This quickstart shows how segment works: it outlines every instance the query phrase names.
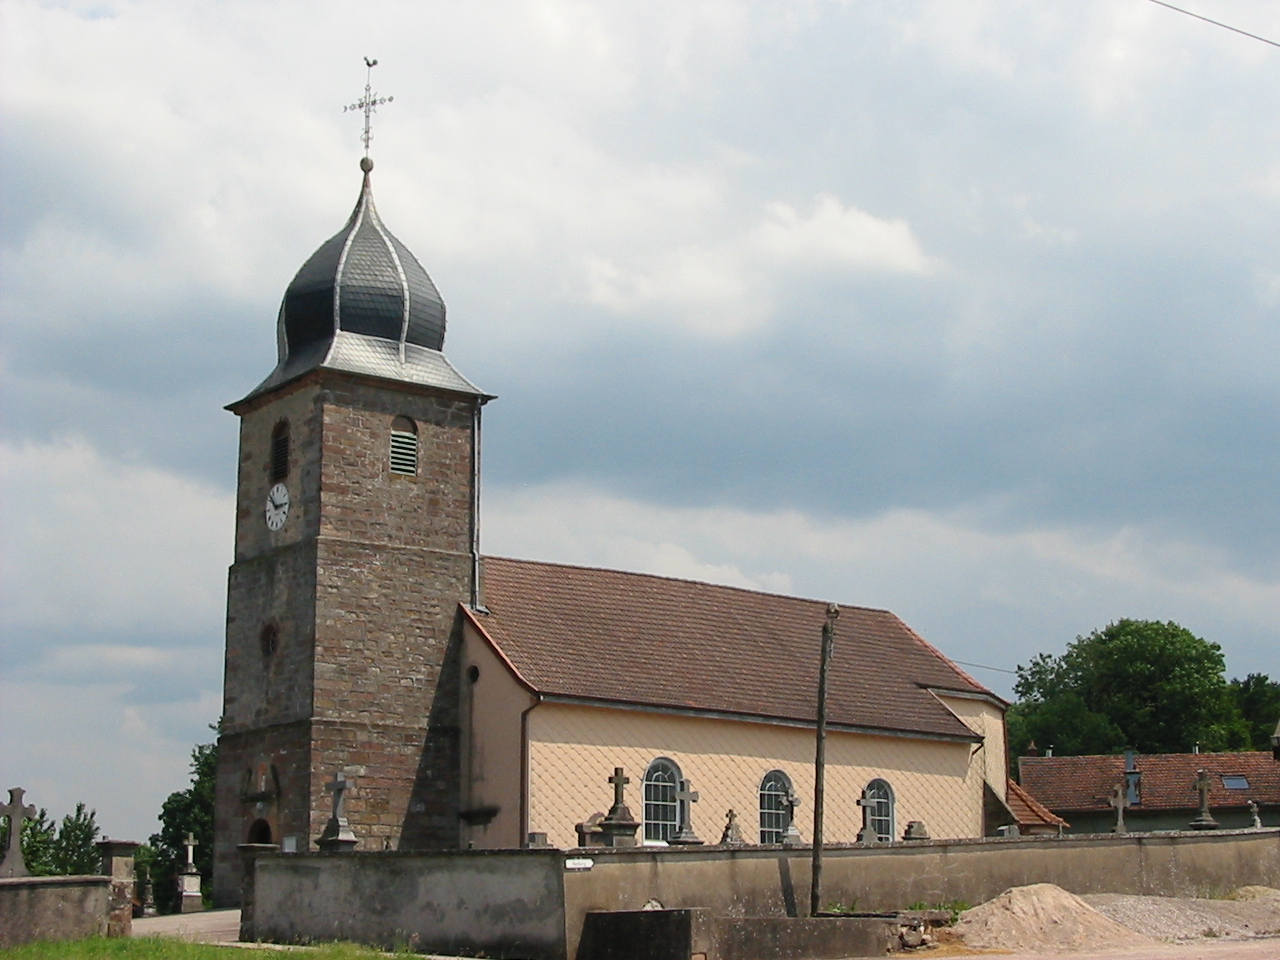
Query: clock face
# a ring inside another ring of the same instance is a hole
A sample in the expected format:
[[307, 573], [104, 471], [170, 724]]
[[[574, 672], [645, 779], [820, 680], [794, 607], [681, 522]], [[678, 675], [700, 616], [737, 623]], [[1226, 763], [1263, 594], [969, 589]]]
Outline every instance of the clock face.
[[287, 518], [290, 502], [288, 490], [283, 483], [277, 483], [270, 490], [266, 501], [265, 512], [265, 521], [270, 530], [277, 531], [282, 528]]

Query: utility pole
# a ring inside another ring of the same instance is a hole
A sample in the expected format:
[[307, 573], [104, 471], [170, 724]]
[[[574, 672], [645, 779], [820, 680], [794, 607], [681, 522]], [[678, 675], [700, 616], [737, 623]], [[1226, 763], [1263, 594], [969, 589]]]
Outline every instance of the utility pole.
[[836, 604], [832, 603], [828, 605], [822, 633], [816, 718], [815, 771], [815, 788], [810, 910], [810, 917], [817, 916], [821, 909], [821, 889], [824, 801], [826, 718], [826, 706], [828, 667], [833, 653], [834, 635], [834, 624], [840, 612]]

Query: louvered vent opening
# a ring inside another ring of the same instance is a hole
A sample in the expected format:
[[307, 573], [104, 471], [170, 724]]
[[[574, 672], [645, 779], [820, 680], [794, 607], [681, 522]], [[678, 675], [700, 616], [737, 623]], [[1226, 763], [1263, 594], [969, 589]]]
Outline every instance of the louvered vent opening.
[[418, 464], [418, 440], [414, 423], [406, 418], [398, 417], [393, 421], [390, 444], [390, 468], [392, 473], [409, 476], [416, 476]]
[[271, 443], [271, 479], [273, 483], [281, 481], [288, 477], [289, 465], [289, 448], [290, 444], [289, 427], [287, 421], [282, 421], [273, 429]]

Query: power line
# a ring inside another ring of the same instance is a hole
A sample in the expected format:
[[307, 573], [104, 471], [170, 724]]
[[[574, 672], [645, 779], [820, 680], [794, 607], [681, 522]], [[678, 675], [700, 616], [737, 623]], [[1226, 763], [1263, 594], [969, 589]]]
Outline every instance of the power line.
[[981, 664], [962, 661], [953, 659], [952, 662], [962, 665], [982, 669], [1009, 674], [1016, 675], [1016, 671], [1003, 668], [999, 668]]
[[1229, 25], [1172, 5], [1161, 0], [1149, 0], [1158, 5], [1236, 33], [1262, 42], [1275, 47], [1280, 47], [1280, 43]]

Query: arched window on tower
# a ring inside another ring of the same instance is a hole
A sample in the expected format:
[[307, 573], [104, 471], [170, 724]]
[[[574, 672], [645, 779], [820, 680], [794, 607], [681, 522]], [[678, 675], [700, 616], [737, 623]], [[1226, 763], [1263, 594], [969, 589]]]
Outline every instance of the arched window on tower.
[[759, 819], [761, 844], [778, 844], [782, 843], [793, 814], [793, 788], [790, 778], [781, 770], [772, 770], [765, 775], [761, 782], [759, 790]]
[[290, 449], [290, 430], [288, 420], [281, 419], [274, 427], [271, 436], [270, 461], [270, 467], [271, 483], [277, 483], [287, 478], [289, 471]]
[[676, 795], [681, 776], [679, 769], [674, 762], [665, 758], [658, 758], [651, 763], [644, 777], [644, 839], [670, 842], [680, 830], [679, 817], [679, 802]]
[[416, 424], [407, 417], [397, 417], [392, 421], [390, 447], [390, 469], [392, 473], [409, 476], [416, 476], [418, 469], [418, 437]]
[[895, 834], [894, 826], [895, 812], [894, 794], [889, 782], [878, 778], [871, 781], [864, 790], [863, 807], [865, 816], [864, 827], [868, 837], [874, 836], [879, 842], [893, 842]]

